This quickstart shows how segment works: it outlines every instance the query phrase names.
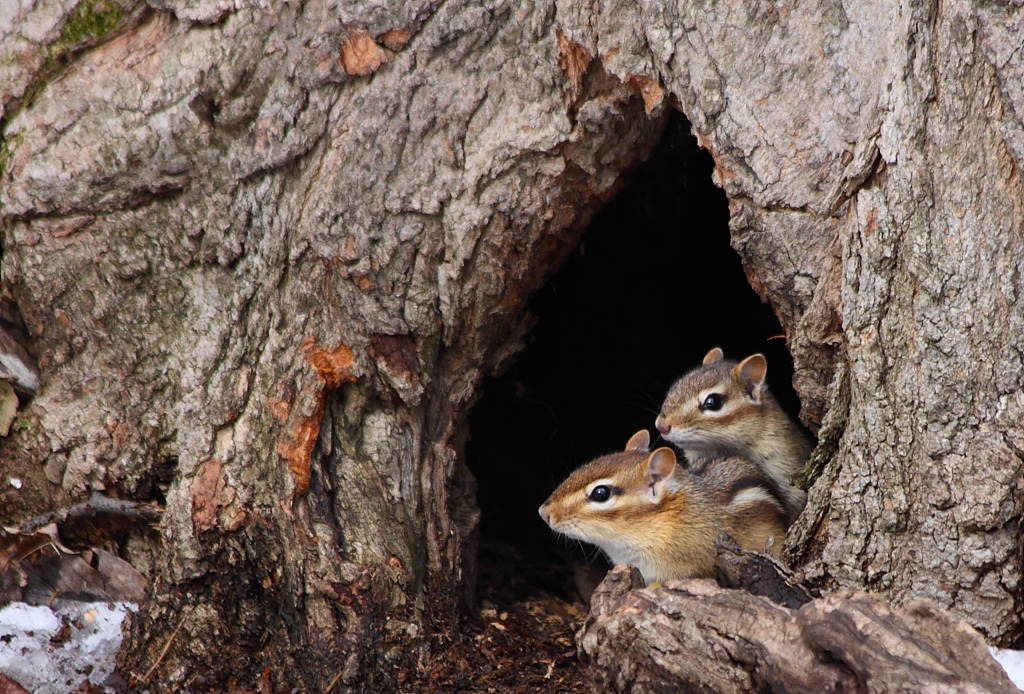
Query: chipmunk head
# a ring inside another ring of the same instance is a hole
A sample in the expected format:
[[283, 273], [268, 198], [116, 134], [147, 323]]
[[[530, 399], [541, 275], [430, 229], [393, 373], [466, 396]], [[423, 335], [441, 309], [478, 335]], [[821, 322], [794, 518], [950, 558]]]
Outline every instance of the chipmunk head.
[[676, 455], [670, 448], [662, 448], [649, 452], [649, 433], [641, 430], [630, 439], [625, 451], [601, 457], [575, 470], [551, 495], [539, 510], [541, 517], [552, 529], [569, 537], [598, 545], [616, 562], [637, 559], [629, 556], [634, 548], [639, 552], [655, 538], [650, 524], [671, 497], [678, 496], [679, 484], [676, 478]]
[[767, 396], [765, 384], [767, 365], [765, 357], [760, 354], [750, 356], [738, 363], [725, 360], [721, 349], [715, 347], [705, 357], [702, 365], [683, 376], [672, 386], [656, 420], [657, 429], [669, 441], [684, 449], [697, 450], [715, 449], [725, 452], [739, 452], [760, 434]]

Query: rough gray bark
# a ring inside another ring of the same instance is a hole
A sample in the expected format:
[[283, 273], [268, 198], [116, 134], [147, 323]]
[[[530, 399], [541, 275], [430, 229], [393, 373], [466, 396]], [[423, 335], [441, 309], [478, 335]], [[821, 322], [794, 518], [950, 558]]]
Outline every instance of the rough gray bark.
[[[160, 547], [137, 540], [126, 553], [152, 577], [152, 598], [134, 624], [124, 673], [139, 678], [155, 664], [172, 633], [176, 640], [150, 681], [170, 689], [194, 678], [243, 676], [271, 665], [280, 684], [321, 691], [340, 673], [339, 686], [379, 680], [428, 656], [434, 630], [447, 630], [473, 573], [464, 574], [477, 517], [471, 479], [461, 460], [466, 415], [482, 375], [520, 348], [526, 297], [575, 245], [590, 212], [612, 192], [623, 170], [644, 158], [659, 136], [665, 108], [646, 113], [640, 89], [608, 77], [559, 34], [552, 5], [445, 3], [344, 6], [327, 3], [154, 3], [115, 11], [122, 28], [63, 58], [64, 68], [18, 59], [24, 70], [6, 83], [3, 278], [18, 300], [42, 367], [43, 385], [2, 449], [7, 471], [25, 478], [23, 490], [4, 489], [2, 508], [13, 516], [42, 497], [54, 505], [103, 487], [133, 498], [166, 495]], [[3, 40], [30, 55], [44, 55], [83, 5], [40, 2], [24, 11]]]
[[825, 692], [859, 692], [881, 694], [901, 692], [970, 693], [1013, 693], [1018, 691], [991, 654], [978, 631], [927, 601], [913, 601], [895, 612], [876, 594], [841, 591], [791, 609], [745, 591], [723, 589], [710, 580], [671, 581], [657, 589], [643, 589], [643, 580], [636, 568], [621, 566], [612, 571], [593, 596], [591, 613], [576, 639], [596, 692], [627, 692], [638, 694], [674, 691], [731, 694], [770, 692], [818, 694]]
[[560, 2], [567, 34], [601, 57], [612, 75], [644, 74], [673, 94], [716, 160], [716, 178], [731, 200], [733, 244], [745, 262], [751, 282], [773, 304], [787, 332], [807, 425], [826, 425], [826, 445], [817, 455], [825, 472], [810, 491], [809, 506], [788, 541], [789, 555], [819, 587], [869, 587], [901, 601], [925, 596], [937, 600], [1002, 644], [1020, 632], [1021, 516], [1024, 305], [1021, 298], [1024, 210], [1019, 169], [1024, 153], [1024, 91], [1021, 87], [1024, 7], [981, 3], [880, 2], [735, 5], [626, 1], [602, 4], [593, 16]]
[[461, 458], [467, 412], [482, 375], [516, 353], [529, 326], [523, 302], [574, 245], [589, 215], [656, 140], [669, 102], [679, 105], [717, 161], [716, 176], [731, 200], [733, 238], [753, 284], [775, 307], [789, 336], [807, 423], [826, 427], [822, 474], [791, 542], [791, 555], [822, 587], [868, 586], [899, 600], [933, 596], [997, 641], [1015, 636], [1019, 617], [1022, 415], [1021, 184], [1016, 170], [1024, 153], [1021, 8], [977, 3], [873, 2], [812, 4], [434, 0], [348, 3], [197, 0], [35, 0], [0, 17], [3, 278], [23, 314], [43, 380], [0, 446], [5, 469], [25, 484], [0, 491], [0, 513], [17, 521], [105, 488], [135, 499], [167, 498], [160, 545], [138, 539], [125, 550], [151, 577], [152, 599], [135, 621], [127, 669], [144, 674], [180, 623], [182, 627], [154, 679], [171, 688], [213, 665], [253, 674], [273, 662], [274, 677], [312, 689], [384, 678], [389, 660], [412, 665], [430, 650], [429, 632], [446, 627], [472, 573], [473, 489]]

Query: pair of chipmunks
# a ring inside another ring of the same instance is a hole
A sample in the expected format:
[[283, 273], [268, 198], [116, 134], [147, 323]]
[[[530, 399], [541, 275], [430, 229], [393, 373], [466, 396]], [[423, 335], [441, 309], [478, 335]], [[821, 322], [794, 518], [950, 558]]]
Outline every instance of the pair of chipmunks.
[[641, 429], [628, 442], [624, 451], [599, 458], [574, 471], [538, 510], [542, 518], [558, 533], [599, 546], [613, 564], [628, 563], [637, 567], [648, 584], [675, 578], [712, 577], [716, 553], [713, 542], [719, 533], [728, 533], [743, 547], [763, 552], [770, 537], [779, 547], [787, 529], [806, 504], [806, 494], [790, 481], [807, 460], [814, 446], [798, 425], [789, 418], [765, 387], [767, 364], [763, 355], [755, 354], [738, 363], [726, 360], [721, 349], [715, 347], [705, 357], [702, 365], [681, 377], [670, 390], [655, 425], [665, 439], [683, 449], [689, 465], [680, 464], [673, 449], [664, 446], [651, 452], [649, 432]]

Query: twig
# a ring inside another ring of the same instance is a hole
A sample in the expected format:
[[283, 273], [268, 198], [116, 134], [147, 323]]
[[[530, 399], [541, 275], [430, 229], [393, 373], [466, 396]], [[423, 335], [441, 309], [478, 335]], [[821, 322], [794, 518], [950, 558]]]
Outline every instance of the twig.
[[88, 501], [67, 508], [37, 516], [26, 521], [18, 528], [19, 532], [26, 533], [32, 532], [36, 529], [51, 522], [55, 522], [59, 525], [70, 519], [93, 518], [99, 515], [106, 515], [122, 517], [149, 522], [154, 522], [160, 519], [162, 511], [158, 506], [152, 504], [109, 498], [95, 491]]
[[333, 688], [341, 678], [343, 674], [344, 670], [342, 670], [335, 676], [328, 686], [324, 691], [324, 694], [329, 694]]
[[25, 559], [29, 557], [36, 552], [48, 546], [52, 546], [59, 555], [59, 550], [52, 540], [48, 540], [42, 542], [23, 555], [16, 550], [6, 554], [2, 565], [0, 565], [0, 575], [3, 575], [14, 561]]
[[186, 614], [181, 620], [179, 624], [172, 634], [163, 648], [157, 660], [138, 683], [139, 684], [146, 684], [150, 678], [162, 661], [168, 652], [171, 645], [184, 624], [188, 615]]

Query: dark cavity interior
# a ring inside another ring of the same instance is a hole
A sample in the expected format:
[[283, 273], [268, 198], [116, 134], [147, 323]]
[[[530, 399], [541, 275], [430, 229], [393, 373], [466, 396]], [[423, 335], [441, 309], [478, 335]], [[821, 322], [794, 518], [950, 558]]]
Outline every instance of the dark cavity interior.
[[636, 170], [627, 186], [594, 217], [578, 250], [534, 297], [529, 308], [538, 318], [528, 346], [505, 373], [484, 383], [483, 396], [471, 414], [467, 461], [478, 482], [478, 502], [482, 512], [482, 576], [486, 574], [487, 552], [514, 553], [524, 562], [534, 564], [568, 550], [569, 542], [557, 539], [536, 513], [539, 506], [572, 470], [599, 455], [622, 449], [630, 436], [639, 429], [648, 429], [656, 446], [660, 441], [653, 422], [670, 385], [685, 371], [699, 364], [707, 350], [719, 345], [732, 360], [762, 351], [769, 361], [768, 382], [775, 396], [795, 416], [800, 406], [791, 386], [792, 364], [780, 326], [770, 306], [762, 302], [747, 281], [738, 255], [729, 244], [727, 196], [712, 183], [712, 157], [698, 146], [685, 116], [674, 114], [652, 158]]

